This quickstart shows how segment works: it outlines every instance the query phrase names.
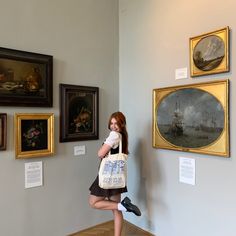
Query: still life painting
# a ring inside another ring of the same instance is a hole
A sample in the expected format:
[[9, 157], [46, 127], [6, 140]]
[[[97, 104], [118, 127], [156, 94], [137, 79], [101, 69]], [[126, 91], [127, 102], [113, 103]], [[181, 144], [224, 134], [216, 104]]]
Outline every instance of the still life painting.
[[25, 158], [38, 157], [50, 155], [54, 154], [54, 115], [50, 113], [37, 113], [33, 114], [27, 113], [16, 113], [15, 116], [15, 126], [16, 134], [15, 132], [16, 148], [16, 158]]
[[52, 56], [36, 53], [4, 48], [0, 48], [0, 105], [5, 106], [20, 106], [43, 107], [52, 107]]
[[87, 140], [98, 139], [98, 91], [99, 91], [98, 87], [85, 86], [62, 84], [60, 84], [60, 142], [67, 142], [72, 141]]

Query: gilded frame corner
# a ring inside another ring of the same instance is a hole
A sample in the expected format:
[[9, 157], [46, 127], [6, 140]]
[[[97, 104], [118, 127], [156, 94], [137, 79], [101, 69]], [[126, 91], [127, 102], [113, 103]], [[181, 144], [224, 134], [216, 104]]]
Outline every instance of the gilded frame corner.
[[192, 77], [195, 77], [205, 75], [216, 74], [226, 72], [228, 72], [230, 68], [229, 61], [229, 33], [230, 31], [228, 25], [227, 27], [211, 32], [200, 35], [195, 37], [191, 37], [189, 40], [190, 50], [190, 73]]
[[[153, 102], [152, 137], [152, 143], [154, 148], [189, 152], [227, 157], [230, 155], [229, 142], [229, 110], [228, 106], [229, 88], [229, 79], [211, 82], [201, 83], [154, 89], [153, 90]], [[182, 118], [178, 121], [182, 122], [178, 129], [174, 128], [176, 124], [176, 111], [180, 112]], [[207, 115], [210, 121], [215, 122], [215, 126], [210, 125], [206, 119]], [[208, 100], [197, 101], [198, 97], [201, 99], [208, 98]], [[221, 113], [218, 114], [214, 104], [217, 104], [217, 108]], [[206, 122], [204, 127], [202, 121]], [[213, 113], [216, 117], [213, 119]], [[212, 107], [208, 105], [212, 103]], [[214, 110], [214, 112], [209, 111]]]
[[16, 113], [14, 117], [15, 139], [15, 159], [23, 159], [41, 157], [50, 156], [54, 154], [54, 113]]

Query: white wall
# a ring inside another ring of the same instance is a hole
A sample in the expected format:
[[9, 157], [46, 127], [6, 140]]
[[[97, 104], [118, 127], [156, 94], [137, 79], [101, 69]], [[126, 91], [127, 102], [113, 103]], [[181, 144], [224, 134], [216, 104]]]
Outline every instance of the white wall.
[[[0, 15], [0, 27], [1, 31], [0, 46], [8, 48], [53, 55], [54, 59], [53, 94], [53, 108], [0, 107], [0, 113], [4, 112], [8, 113], [7, 150], [0, 152], [0, 235], [16, 236], [62, 236], [111, 219], [111, 212], [98, 211], [90, 209], [87, 202], [88, 188], [96, 175], [98, 165], [97, 150], [103, 141], [107, 133], [107, 121], [110, 114], [118, 109], [118, 85], [118, 1], [104, 0], [53, 0], [49, 1], [43, 0], [1, 0]], [[59, 83], [63, 83], [90, 86], [98, 86], [100, 90], [99, 140], [63, 143], [59, 143]], [[14, 151], [14, 141], [13, 118], [15, 112], [26, 112], [30, 113], [45, 112], [53, 112], [55, 116], [55, 156], [42, 158], [15, 160]], [[44, 183], [43, 187], [24, 189], [24, 162], [43, 161]], [[86, 155], [79, 158], [73, 156], [73, 149], [74, 145], [86, 145]]]
[[[235, 235], [236, 229], [235, 219], [236, 215], [236, 192], [235, 188], [236, 170], [235, 122], [236, 109], [235, 104], [235, 60], [236, 56], [235, 43], [236, 18], [235, 11], [236, 4], [234, 0], [219, 1], [207, 0], [190, 1], [184, 0], [174, 1], [158, 0], [119, 0], [120, 55], [120, 110], [124, 111], [127, 116], [131, 157], [129, 163], [129, 194], [136, 203], [140, 205], [143, 215], [139, 218], [127, 214], [126, 219], [139, 226], [151, 231], [157, 236], [190, 236], [209, 235], [220, 236], [224, 235], [231, 236]], [[152, 148], [152, 90], [156, 88], [210, 81], [230, 78], [230, 103], [231, 157], [229, 158], [157, 149]], [[189, 67], [189, 38], [198, 35], [225, 27], [231, 27], [230, 48], [231, 71], [227, 73], [175, 81], [175, 68]], [[196, 186], [179, 183], [178, 178], [178, 171], [179, 157], [189, 157], [196, 160]]]

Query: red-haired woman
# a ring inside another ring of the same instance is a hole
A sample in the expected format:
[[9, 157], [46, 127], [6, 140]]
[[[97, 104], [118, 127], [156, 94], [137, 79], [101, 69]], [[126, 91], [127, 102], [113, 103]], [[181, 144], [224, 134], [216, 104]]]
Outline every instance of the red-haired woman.
[[[141, 216], [141, 213], [138, 207], [131, 203], [131, 200], [126, 196], [121, 202], [121, 193], [127, 192], [127, 187], [116, 189], [101, 189], [98, 184], [99, 180], [97, 175], [97, 177], [89, 189], [90, 191], [89, 202], [90, 206], [96, 209], [107, 210], [112, 210], [114, 217], [114, 236], [121, 236], [123, 220], [123, 216], [122, 211], [131, 212], [138, 216]], [[126, 127], [126, 118], [122, 112], [114, 112], [110, 117], [108, 124], [108, 128], [110, 132], [109, 136], [108, 136], [100, 149], [99, 148], [98, 155], [100, 159], [104, 158], [110, 152], [114, 154], [119, 152], [119, 143], [122, 139], [122, 152], [128, 155], [128, 135]]]

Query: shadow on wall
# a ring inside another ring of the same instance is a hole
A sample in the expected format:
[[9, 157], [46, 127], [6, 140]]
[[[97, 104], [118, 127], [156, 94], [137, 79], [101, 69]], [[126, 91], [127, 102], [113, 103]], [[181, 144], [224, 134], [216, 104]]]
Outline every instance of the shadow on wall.
[[[155, 229], [153, 220], [154, 208], [153, 206], [160, 205], [165, 208], [165, 203], [160, 199], [158, 199], [158, 194], [153, 192], [161, 182], [161, 171], [159, 167], [158, 163], [155, 157], [155, 149], [152, 150], [152, 143], [147, 143], [147, 139], [143, 138], [138, 140], [134, 149], [134, 159], [135, 157], [134, 163], [137, 174], [136, 180], [138, 184], [136, 186], [136, 191], [134, 194], [137, 198], [138, 202], [141, 203], [142, 211], [143, 215], [145, 216], [144, 220], [146, 221], [145, 223], [150, 230], [154, 231]], [[152, 173], [153, 172], [154, 169], [156, 173]]]

